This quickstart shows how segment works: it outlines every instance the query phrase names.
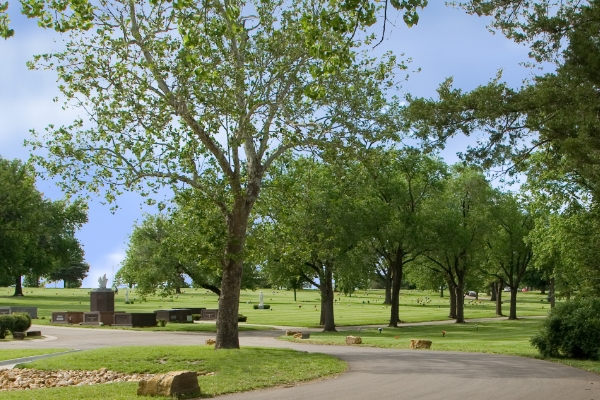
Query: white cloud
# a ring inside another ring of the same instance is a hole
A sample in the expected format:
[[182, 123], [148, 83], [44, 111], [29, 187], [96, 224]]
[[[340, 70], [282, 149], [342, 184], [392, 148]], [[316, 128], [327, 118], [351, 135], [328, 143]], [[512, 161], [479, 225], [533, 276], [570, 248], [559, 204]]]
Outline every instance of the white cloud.
[[108, 280], [107, 287], [112, 287], [114, 275], [120, 267], [120, 263], [125, 259], [125, 250], [120, 248], [102, 255], [99, 260], [94, 261], [90, 261], [90, 269], [88, 273], [88, 277], [85, 278], [81, 287], [92, 288], [98, 288], [98, 278], [103, 276], [105, 273]]

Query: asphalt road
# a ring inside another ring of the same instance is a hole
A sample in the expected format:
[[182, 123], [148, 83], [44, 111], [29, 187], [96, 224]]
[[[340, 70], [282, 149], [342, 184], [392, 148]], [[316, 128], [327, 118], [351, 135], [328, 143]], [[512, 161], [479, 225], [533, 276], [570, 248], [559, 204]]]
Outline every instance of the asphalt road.
[[[281, 331], [249, 331], [240, 333], [240, 341], [243, 346], [283, 347], [312, 352], [331, 354], [348, 362], [349, 371], [334, 378], [285, 387], [242, 393], [222, 397], [229, 400], [242, 399], [270, 400], [275, 399], [335, 399], [362, 400], [369, 399], [492, 399], [596, 400], [600, 400], [600, 375], [545, 361], [518, 357], [471, 353], [401, 350], [343, 346], [323, 346], [285, 342], [276, 340]], [[148, 332], [117, 330], [99, 330], [59, 327], [38, 326], [33, 328], [41, 330], [49, 339], [32, 341], [0, 343], [0, 351], [4, 348], [57, 348], [88, 349], [113, 346], [173, 344], [171, 345], [195, 345], [204, 343], [205, 339], [215, 335], [208, 333], [172, 332]]]

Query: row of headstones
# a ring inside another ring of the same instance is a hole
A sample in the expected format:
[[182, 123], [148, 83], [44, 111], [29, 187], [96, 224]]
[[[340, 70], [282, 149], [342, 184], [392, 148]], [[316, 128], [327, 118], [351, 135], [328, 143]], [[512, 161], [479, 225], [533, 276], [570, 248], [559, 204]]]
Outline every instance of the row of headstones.
[[83, 312], [65, 311], [52, 313], [52, 323], [65, 324], [100, 325], [124, 326], [135, 327], [142, 327], [155, 326], [159, 320], [164, 320], [168, 322], [175, 322], [180, 323], [193, 322], [193, 314], [199, 314], [202, 320], [216, 320], [218, 313], [218, 309], [194, 308], [186, 308], [184, 309], [156, 310], [152, 313], [131, 313], [115, 311], [97, 311]]
[[38, 309], [39, 308], [35, 307], [13, 306], [0, 306], [0, 314], [24, 313], [25, 313], [29, 314], [32, 319], [37, 319], [38, 317], [38, 312], [37, 314]]

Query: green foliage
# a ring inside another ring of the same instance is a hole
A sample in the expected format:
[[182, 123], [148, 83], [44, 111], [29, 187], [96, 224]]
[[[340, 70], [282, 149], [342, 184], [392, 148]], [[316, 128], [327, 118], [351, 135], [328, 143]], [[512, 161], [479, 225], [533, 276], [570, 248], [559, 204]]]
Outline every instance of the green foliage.
[[[263, 307], [263, 309], [270, 309], [271, 306], [268, 304], [264, 304]], [[259, 310], [259, 305], [255, 304], [254, 306], [253, 304], [253, 309], [257, 310], [258, 308]]]
[[0, 339], [5, 339], [7, 332], [12, 331], [14, 327], [14, 319], [13, 315], [3, 314], [1, 315], [0, 316]]
[[562, 357], [596, 360], [600, 359], [600, 298], [579, 298], [559, 304], [551, 310], [547, 319], [545, 319], [541, 331], [531, 339], [532, 345], [536, 347], [543, 356], [550, 357]]
[[[89, 124], [79, 120], [61, 127], [51, 126], [30, 143], [35, 150], [44, 149], [43, 156], [35, 156], [35, 161], [53, 176], [61, 176], [60, 185], [70, 193], [102, 191], [111, 204], [123, 190], [137, 190], [147, 197], [166, 185], [178, 193], [190, 189], [221, 218], [223, 251], [219, 256], [223, 288], [230, 292], [221, 296], [222, 312], [217, 323], [225, 333], [217, 335], [217, 346], [235, 347], [238, 343], [234, 329], [244, 264], [247, 232], [251, 229], [252, 213], [264, 180], [274, 161], [292, 149], [352, 147], [355, 143], [374, 142], [396, 138], [400, 101], [389, 93], [397, 88], [396, 73], [404, 67], [390, 53], [375, 59], [367, 53], [369, 42], [353, 41], [364, 53], [360, 55], [336, 53], [336, 49], [347, 47], [348, 39], [344, 32], [329, 30], [322, 35], [317, 49], [302, 33], [306, 15], [328, 15], [329, 1], [298, 1], [286, 3], [259, 0], [245, 1], [185, 2], [157, 1], [133, 3], [121, 0], [96, 7], [86, 2], [78, 3], [77, 11], [71, 9], [72, 4], [40, 1], [41, 11], [32, 13], [63, 33], [70, 29], [63, 51], [36, 56], [30, 67], [55, 69], [66, 106], [89, 110]], [[81, 33], [92, 25], [97, 29]]]
[[64, 288], [77, 288], [81, 287], [82, 281], [87, 277], [90, 265], [83, 260], [83, 252], [75, 252], [72, 256], [71, 260], [66, 265], [61, 267], [50, 273], [47, 277], [49, 281], [53, 281], [64, 280]]
[[238, 322], [246, 322], [248, 317], [244, 315], [240, 314], [238, 314]]
[[30, 315], [27, 313], [14, 313], [10, 315], [13, 317], [13, 321], [12, 325], [11, 332], [26, 332], [30, 328], [32, 321]]
[[48, 274], [68, 262], [74, 254], [83, 255], [80, 245], [74, 234], [87, 220], [87, 206], [79, 200], [70, 204], [63, 200], [53, 201], [43, 198], [41, 193], [35, 188], [33, 169], [17, 160], [11, 161], [0, 158], [0, 272], [3, 276], [12, 278], [13, 283], [19, 281], [14, 293], [19, 295], [21, 276], [26, 275], [37, 277]]

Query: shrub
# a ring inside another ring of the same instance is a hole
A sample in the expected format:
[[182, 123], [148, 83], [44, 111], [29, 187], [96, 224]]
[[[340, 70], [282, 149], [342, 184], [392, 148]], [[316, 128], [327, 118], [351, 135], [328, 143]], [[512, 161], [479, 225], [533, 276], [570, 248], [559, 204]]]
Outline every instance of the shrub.
[[247, 320], [247, 316], [241, 315], [243, 314], [238, 314], [238, 322], [246, 322]]
[[201, 319], [201, 314], [192, 314], [192, 317], [194, 321], [200, 321]]
[[6, 335], [8, 331], [12, 331], [14, 322], [14, 318], [13, 315], [0, 315], [0, 339], [5, 339]]
[[13, 328], [12, 326], [11, 332], [25, 332], [30, 328], [31, 324], [31, 318], [29, 314], [27, 313], [13, 313], [12, 315], [14, 319], [13, 324]]
[[[266, 304], [264, 304], [263, 307], [263, 309], [270, 309], [270, 305]], [[255, 309], [259, 309], [259, 305], [254, 305], [253, 308]]]
[[531, 339], [531, 344], [538, 349], [542, 356], [551, 357], [557, 357], [562, 356], [570, 358], [599, 360], [600, 356], [600, 299], [596, 298], [578, 299], [557, 304], [550, 312], [544, 323], [540, 332]]
[[161, 327], [165, 327], [167, 323], [167, 321], [163, 319], [159, 319], [157, 322], [158, 326]]

